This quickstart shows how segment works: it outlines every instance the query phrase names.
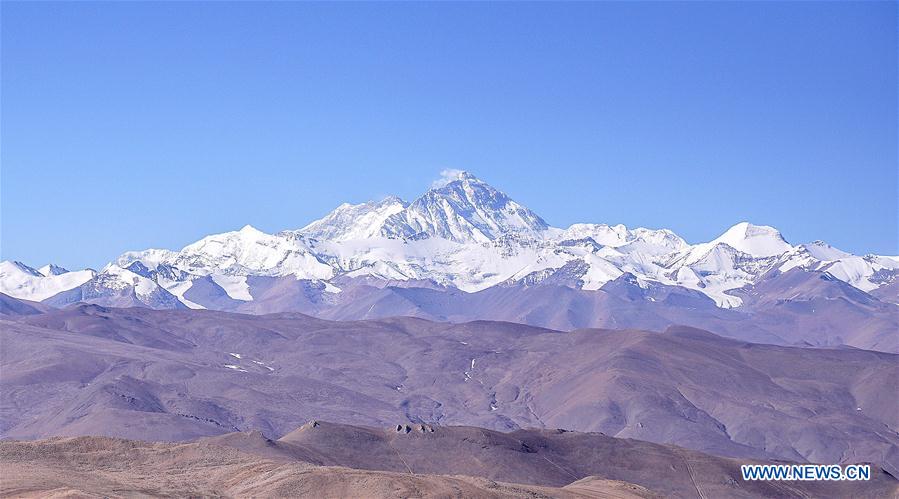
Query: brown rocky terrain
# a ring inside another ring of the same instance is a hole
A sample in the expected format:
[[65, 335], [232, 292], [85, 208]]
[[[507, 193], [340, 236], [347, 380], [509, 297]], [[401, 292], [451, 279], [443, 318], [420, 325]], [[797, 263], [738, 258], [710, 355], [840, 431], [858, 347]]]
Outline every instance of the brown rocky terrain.
[[76, 437], [27, 442], [0, 442], [0, 462], [3, 472], [0, 482], [0, 497], [140, 497], [153, 496], [186, 497], [208, 496], [223, 497], [313, 497], [317, 498], [360, 497], [473, 497], [496, 498], [532, 497], [603, 497], [626, 498], [655, 497], [652, 493], [636, 485], [592, 478], [561, 488], [507, 484], [485, 479], [464, 476], [424, 475], [317, 466], [302, 462], [287, 462], [265, 458], [235, 449], [203, 443], [149, 443], [101, 437]]
[[235, 433], [183, 443], [144, 442], [103, 437], [56, 438], [36, 441], [0, 441], [0, 495], [7, 497], [159, 496], [302, 497], [601, 497], [611, 498], [664, 497], [899, 497], [899, 481], [875, 467], [870, 482], [746, 482], [741, 479], [739, 465], [748, 461], [723, 458], [675, 447], [587, 433], [552, 430], [522, 430], [506, 433], [470, 427], [439, 427], [402, 423], [390, 428], [359, 427], [315, 421], [274, 441], [257, 432]]

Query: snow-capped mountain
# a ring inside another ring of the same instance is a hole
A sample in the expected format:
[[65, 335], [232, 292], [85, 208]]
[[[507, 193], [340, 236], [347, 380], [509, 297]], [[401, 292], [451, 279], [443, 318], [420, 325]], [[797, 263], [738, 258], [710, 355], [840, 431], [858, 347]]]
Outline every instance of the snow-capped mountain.
[[526, 238], [541, 238], [549, 227], [539, 216], [468, 172], [455, 172], [441, 185], [435, 186], [410, 204], [392, 195], [381, 201], [358, 204], [343, 204], [322, 219], [313, 222], [296, 232], [311, 238], [336, 242], [382, 237], [392, 239], [415, 240], [430, 238], [439, 238], [458, 243], [486, 243], [515, 233]]
[[[892, 302], [899, 266], [899, 257], [851, 255], [819, 241], [793, 247], [775, 228], [740, 222], [711, 241], [691, 245], [670, 230], [578, 223], [564, 229], [550, 227], [541, 217], [470, 173], [457, 171], [410, 203], [393, 196], [374, 202], [341, 205], [326, 216], [299, 229], [268, 234], [248, 225], [237, 231], [208, 236], [177, 251], [157, 249], [125, 253], [97, 274], [92, 271], [69, 272], [55, 265], [36, 270], [16, 262], [3, 262], [0, 277], [1, 291], [17, 298], [66, 304], [73, 300], [131, 300], [140, 306], [167, 307], [175, 303], [193, 308], [238, 307], [261, 298], [287, 303], [278, 293], [299, 293], [295, 298], [322, 304], [331, 301], [349, 283], [364, 282], [367, 286], [403, 282], [408, 285], [474, 293], [497, 286], [561, 285], [592, 292], [626, 276], [629, 283], [648, 289], [653, 286], [682, 287], [710, 298], [718, 307], [731, 308], [742, 306], [741, 289], [794, 268], [809, 272], [822, 272]], [[265, 310], [276, 311], [291, 305], [271, 305]], [[308, 283], [298, 288], [289, 282]]]
[[381, 228], [380, 235], [390, 238], [418, 239], [425, 237], [441, 238], [459, 243], [484, 243], [512, 234], [530, 238], [539, 238], [548, 227], [545, 221], [530, 210], [514, 201], [506, 195], [467, 172], [459, 172], [444, 185], [429, 190], [403, 210], [388, 217]]
[[223, 274], [228, 275], [293, 275], [301, 279], [327, 279], [333, 277], [334, 269], [319, 260], [307, 246], [302, 238], [294, 237], [285, 234], [279, 235], [267, 234], [247, 224], [238, 231], [208, 236], [188, 246], [161, 262], [195, 275]]
[[809, 244], [799, 245], [780, 256], [781, 265], [777, 268], [781, 273], [797, 267], [806, 270], [825, 271], [834, 277], [851, 285], [863, 291], [870, 292], [892, 283], [899, 282], [899, 256], [885, 256], [873, 255], [857, 256], [834, 248], [821, 241], [816, 241]]
[[[719, 237], [708, 243], [695, 245], [690, 251], [691, 257], [694, 257], [721, 245], [726, 245], [742, 253], [755, 258], [762, 258], [780, 255], [792, 249], [791, 245], [785, 241], [780, 232], [772, 227], [753, 225], [747, 222], [741, 222], [732, 227]], [[688, 262], [694, 258], [688, 258]]]
[[62, 267], [58, 266], [54, 264], [49, 264], [37, 269], [39, 273], [46, 277], [57, 275], [61, 275], [69, 272], [68, 270]]
[[623, 225], [610, 226], [603, 224], [592, 224], [578, 223], [559, 233], [555, 238], [560, 241], [569, 241], [589, 238], [600, 245], [615, 248], [619, 248], [624, 252], [630, 253], [634, 251], [656, 255], [661, 254], [668, 254], [690, 247], [683, 239], [667, 229], [656, 230], [641, 228], [629, 230]]
[[241, 230], [208, 236], [177, 251], [153, 249], [139, 252], [126, 252], [113, 263], [122, 267], [128, 267], [137, 261], [150, 270], [156, 270], [162, 265], [175, 280], [184, 280], [174, 275], [171, 270], [177, 270], [187, 276], [230, 275], [265, 275], [270, 276], [293, 275], [300, 279], [328, 279], [334, 276], [334, 269], [321, 261], [307, 246], [304, 238], [290, 233], [267, 234], [247, 224]]
[[326, 216], [309, 224], [298, 231], [302, 235], [321, 240], [338, 241], [365, 239], [379, 236], [388, 218], [401, 212], [407, 208], [409, 204], [394, 196], [389, 196], [381, 201], [356, 204], [344, 203]]
[[65, 306], [73, 303], [99, 301], [106, 305], [122, 307], [132, 307], [136, 306], [157, 309], [164, 309], [187, 308], [175, 295], [162, 287], [158, 281], [113, 264], [110, 264], [90, 279], [76, 287], [59, 293], [42, 301], [53, 306]]
[[80, 286], [94, 277], [95, 272], [89, 269], [76, 272], [69, 272], [62, 268], [51, 264], [38, 270], [19, 262], [3, 261], [0, 265], [0, 292], [18, 298], [34, 301], [42, 301], [60, 293]]

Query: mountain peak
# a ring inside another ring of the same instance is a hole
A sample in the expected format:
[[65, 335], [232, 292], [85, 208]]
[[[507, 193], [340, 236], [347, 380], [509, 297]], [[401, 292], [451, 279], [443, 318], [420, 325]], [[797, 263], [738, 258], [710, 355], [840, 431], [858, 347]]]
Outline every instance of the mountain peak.
[[793, 248], [783, 237], [778, 230], [770, 226], [756, 225], [744, 221], [735, 225], [709, 244], [724, 243], [739, 251], [749, 254], [755, 257], [765, 257], [777, 255], [788, 251]]
[[478, 178], [469, 172], [464, 170], [454, 169], [446, 169], [441, 171], [438, 179], [431, 183], [431, 190], [439, 189], [444, 187], [453, 182], [468, 181], [482, 182]]
[[473, 186], [481, 186], [487, 189], [505, 194], [469, 172], [458, 170], [444, 183], [438, 187], [432, 187], [431, 191], [441, 191], [458, 187], [466, 188], [470, 188]]
[[5, 275], [6, 273], [15, 272], [22, 273], [36, 277], [44, 277], [44, 275], [39, 271], [19, 261], [14, 261], [4, 260], [0, 265], [0, 271]]
[[801, 245], [800, 248], [804, 250], [815, 259], [823, 261], [831, 261], [851, 257], [852, 254], [833, 247], [820, 239], [807, 244]]
[[373, 201], [357, 204], [344, 203], [322, 218], [311, 223], [299, 230], [303, 235], [317, 239], [339, 241], [358, 239], [365, 239], [378, 236], [385, 220], [392, 215], [400, 212], [409, 205], [398, 196], [388, 196], [380, 201]]
[[21, 262], [15, 261], [2, 261], [0, 265], [0, 292], [18, 298], [35, 301], [42, 301], [60, 292], [79, 286], [93, 277], [94, 272], [90, 270], [55, 274], [51, 273], [47, 275]]
[[59, 275], [70, 272], [69, 270], [51, 263], [51, 264], [46, 265], [37, 270], [43, 275], [47, 277], [54, 275]]
[[536, 237], [549, 227], [540, 217], [471, 173], [463, 170], [443, 170], [440, 179], [432, 184], [430, 189], [410, 204], [395, 196], [389, 196], [380, 201], [357, 204], [343, 204], [324, 217], [309, 224], [298, 231], [305, 236], [321, 240], [340, 241], [381, 237], [404, 239], [442, 238], [461, 243], [484, 243], [512, 233]]
[[249, 224], [245, 224], [238, 232], [242, 234], [251, 234], [256, 235], [261, 234], [265, 234], [265, 233], [256, 228]]
[[741, 221], [728, 229], [721, 237], [728, 235], [736, 237], [752, 237], [753, 235], [768, 234], [780, 234], [778, 230], [770, 226], [753, 224], [747, 221]]
[[403, 199], [398, 196], [393, 195], [389, 195], [385, 197], [380, 201], [373, 203], [378, 205], [399, 204], [404, 206], [409, 205]]
[[517, 203], [502, 192], [466, 171], [459, 170], [445, 171], [441, 173], [441, 180], [432, 185], [431, 189], [411, 203], [407, 208], [387, 219], [381, 231], [384, 236], [405, 238], [438, 237], [461, 243], [473, 242], [484, 243], [508, 234], [522, 234], [532, 237], [539, 237], [548, 227], [545, 221], [529, 209]]

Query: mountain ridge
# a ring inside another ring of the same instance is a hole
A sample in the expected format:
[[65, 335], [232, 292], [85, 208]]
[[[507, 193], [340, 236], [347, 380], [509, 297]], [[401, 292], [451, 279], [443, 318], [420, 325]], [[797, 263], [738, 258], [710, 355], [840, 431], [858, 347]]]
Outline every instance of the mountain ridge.
[[[669, 229], [628, 228], [622, 225], [578, 223], [563, 229], [549, 226], [540, 216], [468, 172], [457, 172], [409, 203], [393, 195], [374, 202], [341, 205], [327, 215], [300, 228], [269, 234], [247, 225], [236, 231], [209, 235], [177, 251], [156, 249], [126, 252], [99, 271], [70, 271], [50, 265], [39, 271], [20, 263], [4, 262], [0, 268], [0, 292], [23, 299], [59, 305], [80, 301], [121, 305], [126, 295], [133, 305], [154, 308], [205, 308], [238, 307], [266, 297], [268, 311], [280, 311], [273, 303], [282, 303], [282, 311], [296, 310], [296, 298], [308, 304], [335, 302], [348, 283], [367, 282], [376, 288], [421, 286], [473, 294], [499, 286], [558, 285], [594, 293], [627, 274], [640, 289], [670, 285], [706, 296], [720, 309], [748, 309], [744, 299], [747, 290], [794, 268], [809, 273], [823, 271], [886, 304], [899, 304], [899, 257], [873, 255], [855, 256], [819, 241], [792, 246], [775, 227], [739, 222], [709, 242], [690, 244]], [[309, 283], [301, 286], [258, 287], [288, 278]], [[275, 295], [278, 288], [292, 294], [285, 300]]]

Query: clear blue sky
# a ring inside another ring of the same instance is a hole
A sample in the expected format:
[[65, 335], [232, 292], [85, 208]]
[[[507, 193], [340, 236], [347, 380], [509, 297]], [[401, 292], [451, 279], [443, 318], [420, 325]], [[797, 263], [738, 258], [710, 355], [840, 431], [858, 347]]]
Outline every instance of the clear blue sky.
[[822, 239], [851, 252], [897, 254], [897, 11], [895, 2], [457, 4], [159, 3], [2, 3], [2, 257], [39, 265], [52, 261], [71, 267], [100, 266], [125, 250], [161, 247], [178, 248], [207, 234], [236, 229], [247, 223], [268, 231], [300, 227], [344, 201], [358, 202], [392, 193], [414, 199], [445, 168], [468, 169], [559, 226], [582, 221], [671, 228], [692, 242], [711, 239], [741, 219], [779, 227], [791, 243]]

